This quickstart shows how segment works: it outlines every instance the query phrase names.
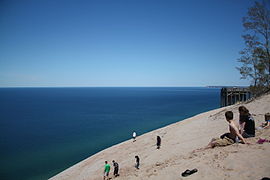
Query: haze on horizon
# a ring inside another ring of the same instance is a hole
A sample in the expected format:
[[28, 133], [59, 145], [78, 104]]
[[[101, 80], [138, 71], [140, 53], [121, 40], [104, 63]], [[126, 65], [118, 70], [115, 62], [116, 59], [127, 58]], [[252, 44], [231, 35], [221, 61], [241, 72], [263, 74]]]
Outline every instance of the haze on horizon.
[[248, 8], [253, 5], [255, 1], [237, 0], [207, 0], [203, 1], [195, 0], [184, 1], [170, 0], [166, 1], [162, 0], [94, 0], [90, 1], [82, 0], [57, 0], [53, 1], [41, 0], [37, 1], [33, 0], [5, 0], [0, 2], [0, 87], [83, 87], [138, 86], [142, 87], [147, 86], [163, 87], [172, 86], [225, 86], [235, 85], [244, 86], [249, 85], [249, 80], [240, 80], [240, 75], [236, 68], [240, 50], [245, 46], [241, 36], [243, 34], [242, 17], [246, 15]]

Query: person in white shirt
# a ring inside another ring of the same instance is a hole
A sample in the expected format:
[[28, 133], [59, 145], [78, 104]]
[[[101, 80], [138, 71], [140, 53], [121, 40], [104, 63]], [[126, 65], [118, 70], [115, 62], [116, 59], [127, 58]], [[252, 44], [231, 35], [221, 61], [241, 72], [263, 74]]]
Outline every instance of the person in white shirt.
[[136, 140], [136, 132], [134, 130], [133, 135], [133, 142], [137, 141]]

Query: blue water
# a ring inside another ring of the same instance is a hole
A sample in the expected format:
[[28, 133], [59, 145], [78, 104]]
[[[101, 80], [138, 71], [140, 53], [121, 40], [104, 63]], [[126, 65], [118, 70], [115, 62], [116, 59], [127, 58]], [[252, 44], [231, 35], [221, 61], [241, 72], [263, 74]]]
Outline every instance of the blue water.
[[54, 175], [101, 150], [130, 138], [133, 130], [139, 135], [164, 126], [192, 116], [202, 112], [214, 109], [219, 107], [219, 89], [199, 88], [159, 88], [156, 87], [152, 88], [0, 88], [0, 180], [47, 179]]

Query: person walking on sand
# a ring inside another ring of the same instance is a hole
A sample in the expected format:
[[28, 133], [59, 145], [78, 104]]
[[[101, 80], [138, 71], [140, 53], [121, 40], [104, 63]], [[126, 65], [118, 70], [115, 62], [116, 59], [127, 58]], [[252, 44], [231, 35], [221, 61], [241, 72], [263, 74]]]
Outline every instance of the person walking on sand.
[[118, 171], [119, 171], [119, 167], [118, 163], [113, 160], [112, 163], [113, 161], [114, 171], [114, 175], [115, 177], [119, 176]]
[[110, 166], [107, 161], [105, 161], [104, 172], [104, 180], [107, 179], [108, 180], [109, 178]]
[[136, 140], [136, 133], [137, 132], [133, 131], [133, 136], [132, 134], [133, 140], [134, 143]]
[[160, 149], [161, 144], [161, 140], [160, 136], [157, 136], [157, 141], [156, 146], [157, 144], [157, 149]]
[[254, 119], [249, 112], [249, 111], [245, 106], [241, 106], [238, 108], [239, 112], [239, 119], [240, 131], [241, 135], [245, 138], [255, 137], [255, 124]]
[[231, 111], [227, 111], [225, 114], [226, 119], [229, 124], [229, 130], [230, 132], [223, 135], [219, 138], [213, 138], [210, 142], [205, 149], [212, 148], [219, 146], [225, 146], [230, 145], [236, 142], [236, 137], [238, 137], [242, 142], [242, 143], [246, 144], [247, 143], [246, 141], [240, 133], [237, 127], [234, 122], [233, 117], [233, 112]]
[[136, 161], [135, 166], [136, 169], [139, 169], [140, 162], [140, 158], [136, 155], [135, 157]]

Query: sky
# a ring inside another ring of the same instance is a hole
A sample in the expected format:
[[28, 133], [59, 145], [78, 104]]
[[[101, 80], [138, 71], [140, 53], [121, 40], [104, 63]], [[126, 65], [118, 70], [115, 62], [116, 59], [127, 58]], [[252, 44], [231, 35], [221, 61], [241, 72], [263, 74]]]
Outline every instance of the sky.
[[175, 87], [182, 86], [190, 87], [195, 86], [242, 86], [249, 85], [249, 81], [240, 79], [240, 75], [236, 68], [241, 65], [236, 61], [240, 56], [238, 52], [244, 48], [244, 42], [241, 36], [244, 32], [242, 25], [242, 19], [247, 13], [248, 8], [255, 3], [250, 0], [140, 0], [9, 0], [0, 0], [0, 87], [107, 87], [122, 86], [126, 87], [141, 86], [166, 87], [171, 86]]

